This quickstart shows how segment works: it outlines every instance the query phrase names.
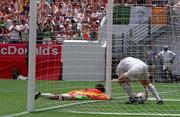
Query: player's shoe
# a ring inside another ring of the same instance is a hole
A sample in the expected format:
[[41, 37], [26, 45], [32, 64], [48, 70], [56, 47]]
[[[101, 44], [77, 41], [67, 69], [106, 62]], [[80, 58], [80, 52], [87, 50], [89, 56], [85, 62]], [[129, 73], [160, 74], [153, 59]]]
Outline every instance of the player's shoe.
[[161, 101], [157, 101], [158, 106], [159, 105], [162, 105], [163, 104], [163, 100], [159, 100]]
[[35, 100], [36, 100], [40, 97], [41, 93], [42, 92], [36, 92], [35, 95]]

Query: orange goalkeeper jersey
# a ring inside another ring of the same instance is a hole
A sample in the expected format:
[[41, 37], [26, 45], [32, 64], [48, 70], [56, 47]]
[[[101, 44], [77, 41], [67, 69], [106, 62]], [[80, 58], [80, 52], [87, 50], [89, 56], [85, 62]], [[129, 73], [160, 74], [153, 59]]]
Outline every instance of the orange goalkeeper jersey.
[[87, 89], [74, 90], [67, 93], [68, 94], [76, 99], [82, 99], [97, 100], [107, 100], [110, 98], [108, 96], [97, 89], [93, 88], [85, 88]]

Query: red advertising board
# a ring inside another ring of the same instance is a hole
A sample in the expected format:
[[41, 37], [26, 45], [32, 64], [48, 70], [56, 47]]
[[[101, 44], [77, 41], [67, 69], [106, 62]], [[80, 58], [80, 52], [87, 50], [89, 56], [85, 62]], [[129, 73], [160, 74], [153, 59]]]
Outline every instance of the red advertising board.
[[[36, 48], [36, 79], [41, 80], [59, 80], [61, 65], [61, 45], [56, 45], [38, 44]], [[12, 74], [14, 69], [18, 69], [19, 70], [21, 75], [26, 76], [27, 76], [27, 61], [28, 63], [27, 55], [28, 49], [26, 44], [0, 44], [0, 79], [12, 79]]]

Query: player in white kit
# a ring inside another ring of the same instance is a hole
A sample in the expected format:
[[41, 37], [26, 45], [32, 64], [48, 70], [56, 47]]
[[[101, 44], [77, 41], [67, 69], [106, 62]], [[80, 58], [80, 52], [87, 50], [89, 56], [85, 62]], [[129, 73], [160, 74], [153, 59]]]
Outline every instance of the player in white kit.
[[131, 80], [136, 80], [140, 82], [143, 86], [145, 91], [145, 96], [148, 97], [148, 91], [152, 93], [152, 94], [155, 98], [157, 102], [157, 104], [163, 104], [163, 102], [161, 98], [154, 85], [150, 83], [149, 78], [148, 66], [142, 61], [139, 59], [137, 59], [132, 57], [128, 57], [123, 59], [119, 62], [119, 63], [117, 67], [116, 72], [118, 76], [118, 81], [119, 83], [127, 93], [129, 97], [129, 99], [128, 103], [134, 103], [136, 98], [136, 93], [133, 92], [129, 82]]

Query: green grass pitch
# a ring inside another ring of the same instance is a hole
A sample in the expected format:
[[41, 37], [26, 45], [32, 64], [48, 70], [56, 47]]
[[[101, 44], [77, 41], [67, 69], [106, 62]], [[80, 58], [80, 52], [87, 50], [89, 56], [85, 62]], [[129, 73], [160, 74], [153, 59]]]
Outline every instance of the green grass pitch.
[[[159, 116], [180, 116], [180, 83], [154, 83], [157, 89], [160, 93], [164, 101], [164, 105], [157, 105], [155, 100], [153, 99], [152, 95], [148, 96], [150, 97], [146, 103], [147, 104], [132, 105], [124, 104], [127, 100], [127, 96], [117, 82], [112, 82], [112, 100], [106, 101], [85, 100], [69, 101], [55, 101], [44, 99], [40, 99], [36, 100], [36, 106], [37, 112], [30, 113], [26, 113], [27, 86], [27, 81], [13, 80], [0, 80], [0, 116], [12, 115], [15, 116], [16, 114], [20, 117], [78, 117], [117, 117], [121, 116], [126, 117], [132, 117], [134, 114], [134, 117], [147, 117], [154, 116], [152, 117]], [[58, 81], [36, 81], [36, 90], [51, 92], [63, 93], [72, 90], [76, 87], [77, 89], [80, 88], [90, 87], [94, 86], [97, 82], [92, 82]], [[143, 90], [142, 86], [135, 82], [132, 83], [134, 91], [138, 92], [142, 92]], [[25, 114], [20, 115], [21, 112]], [[46, 110], [40, 110], [45, 109]]]

